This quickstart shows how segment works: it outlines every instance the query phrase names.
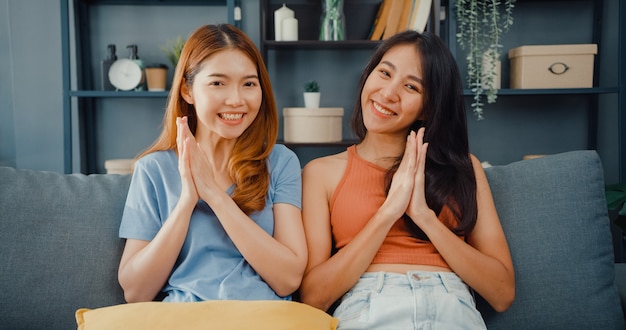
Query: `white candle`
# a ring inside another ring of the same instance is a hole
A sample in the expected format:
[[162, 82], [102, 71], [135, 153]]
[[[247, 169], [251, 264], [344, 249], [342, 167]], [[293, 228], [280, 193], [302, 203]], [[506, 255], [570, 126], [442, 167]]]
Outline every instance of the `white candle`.
[[284, 19], [283, 19], [281, 28], [282, 38], [283, 41], [297, 41], [298, 39], [298, 20], [294, 18], [286, 18]]
[[275, 40], [277, 41], [281, 41], [283, 40], [282, 29], [282, 23], [284, 19], [289, 18], [294, 18], [295, 16], [294, 11], [290, 9], [284, 4], [283, 5], [283, 6], [274, 12], [275, 32]]

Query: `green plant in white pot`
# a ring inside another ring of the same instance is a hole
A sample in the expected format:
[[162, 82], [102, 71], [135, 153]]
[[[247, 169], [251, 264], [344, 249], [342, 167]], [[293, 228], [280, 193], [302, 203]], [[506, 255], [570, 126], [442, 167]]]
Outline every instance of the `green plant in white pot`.
[[515, 0], [456, 0], [457, 40], [462, 49], [466, 50], [467, 70], [467, 79], [468, 85], [474, 96], [471, 106], [478, 119], [483, 119], [483, 108], [482, 93], [486, 94], [488, 103], [495, 103], [497, 96], [497, 92], [500, 87], [498, 81], [500, 77], [500, 54], [502, 49], [501, 40], [503, 33], [507, 31], [513, 23], [512, 13]]
[[320, 108], [320, 97], [321, 95], [319, 91], [319, 84], [314, 80], [309, 80], [304, 86], [304, 102], [305, 108]]

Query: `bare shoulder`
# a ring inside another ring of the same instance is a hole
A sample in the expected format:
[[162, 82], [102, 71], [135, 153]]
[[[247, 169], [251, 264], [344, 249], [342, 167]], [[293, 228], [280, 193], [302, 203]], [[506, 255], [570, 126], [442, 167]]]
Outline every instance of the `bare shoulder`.
[[347, 152], [345, 151], [340, 153], [339, 153], [314, 159], [307, 163], [303, 169], [304, 173], [317, 174], [322, 174], [332, 172], [336, 172], [337, 168], [341, 167], [345, 168], [347, 161]]
[[469, 155], [475, 172], [484, 172], [484, 170], [482, 162], [474, 155], [470, 153]]
[[314, 159], [306, 164], [303, 170], [303, 179], [307, 182], [313, 182], [322, 183], [329, 188], [334, 188], [341, 178], [347, 165], [347, 151], [339, 153]]
[[473, 166], [480, 165], [481, 165], [481, 162], [474, 154], [470, 153], [469, 155], [470, 159], [472, 162]]

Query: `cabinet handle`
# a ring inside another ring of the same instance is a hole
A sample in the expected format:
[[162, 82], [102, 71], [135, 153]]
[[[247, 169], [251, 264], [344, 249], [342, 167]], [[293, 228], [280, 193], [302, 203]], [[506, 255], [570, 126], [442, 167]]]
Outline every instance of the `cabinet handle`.
[[569, 70], [569, 67], [564, 63], [560, 62], [556, 62], [551, 65], [550, 66], [548, 69], [550, 72], [556, 75], [560, 75], [564, 73]]

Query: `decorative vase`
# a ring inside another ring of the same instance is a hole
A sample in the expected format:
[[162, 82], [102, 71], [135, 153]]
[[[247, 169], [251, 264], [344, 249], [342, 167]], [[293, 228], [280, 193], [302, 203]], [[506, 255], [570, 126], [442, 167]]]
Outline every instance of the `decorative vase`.
[[319, 92], [304, 92], [303, 94], [304, 98], [304, 102], [305, 108], [313, 109], [314, 108], [318, 108], [320, 107], [320, 103], [321, 93]]
[[343, 12], [343, 6], [344, 0], [322, 0], [322, 9], [320, 34], [319, 39], [323, 41], [329, 41], [346, 40], [346, 29], [345, 18]]

